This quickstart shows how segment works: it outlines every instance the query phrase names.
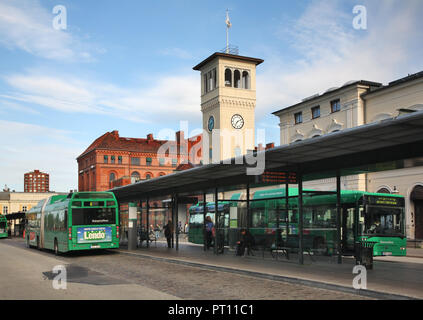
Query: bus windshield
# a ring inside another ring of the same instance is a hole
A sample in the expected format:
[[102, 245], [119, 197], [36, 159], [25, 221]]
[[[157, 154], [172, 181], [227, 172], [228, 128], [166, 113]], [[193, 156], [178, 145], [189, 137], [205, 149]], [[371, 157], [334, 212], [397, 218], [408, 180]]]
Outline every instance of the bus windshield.
[[72, 211], [72, 225], [78, 226], [79, 225], [95, 225], [112, 224], [116, 224], [116, 213], [115, 208], [73, 208]]
[[[372, 206], [367, 206], [364, 233], [366, 234], [379, 235], [394, 235], [396, 236], [404, 234], [403, 215], [403, 208], [388, 207]], [[364, 212], [362, 210], [362, 215]]]

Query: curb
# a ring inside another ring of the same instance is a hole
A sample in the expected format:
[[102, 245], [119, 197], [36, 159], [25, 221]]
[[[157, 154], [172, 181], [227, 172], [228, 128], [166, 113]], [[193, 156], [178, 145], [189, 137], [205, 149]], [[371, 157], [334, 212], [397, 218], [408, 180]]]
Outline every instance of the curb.
[[409, 296], [394, 294], [371, 290], [357, 290], [346, 286], [321, 282], [313, 280], [309, 280], [300, 278], [290, 277], [259, 272], [240, 269], [236, 269], [229, 267], [219, 266], [202, 263], [176, 259], [160, 257], [157, 257], [145, 254], [132, 252], [128, 252], [117, 250], [120, 254], [124, 254], [138, 257], [147, 258], [152, 260], [171, 263], [193, 267], [197, 267], [216, 271], [220, 271], [237, 274], [276, 281], [285, 282], [293, 284], [298, 284], [306, 286], [352, 294], [383, 300], [421, 300], [417, 298]]

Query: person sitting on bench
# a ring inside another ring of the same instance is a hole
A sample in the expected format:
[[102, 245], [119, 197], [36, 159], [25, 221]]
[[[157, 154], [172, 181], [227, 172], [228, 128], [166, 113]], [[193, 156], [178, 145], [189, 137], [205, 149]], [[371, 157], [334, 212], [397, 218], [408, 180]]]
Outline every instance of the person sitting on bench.
[[252, 248], [254, 245], [254, 238], [248, 230], [242, 228], [241, 232], [241, 236], [240, 241], [237, 242], [237, 248], [236, 255], [241, 256], [243, 256], [245, 252], [245, 249], [247, 249], [247, 255], [253, 255], [252, 252]]

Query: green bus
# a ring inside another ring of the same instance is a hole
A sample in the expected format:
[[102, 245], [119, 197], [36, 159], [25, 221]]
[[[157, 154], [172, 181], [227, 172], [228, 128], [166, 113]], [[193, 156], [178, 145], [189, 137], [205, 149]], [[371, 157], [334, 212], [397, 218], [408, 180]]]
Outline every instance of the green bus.
[[119, 219], [118, 204], [113, 193], [109, 192], [76, 192], [65, 195], [55, 195], [41, 201], [34, 207], [29, 210], [26, 214], [27, 221], [25, 234], [27, 246], [54, 250], [55, 253], [81, 250], [119, 248]]
[[7, 220], [5, 216], [0, 214], [0, 238], [7, 238], [8, 236], [8, 227]]
[[[370, 193], [359, 191], [341, 191], [341, 250], [344, 255], [354, 254], [357, 242], [364, 241], [375, 242], [374, 251], [374, 256], [383, 256], [387, 255], [406, 256], [405, 214], [404, 209], [405, 204], [404, 197], [399, 195]], [[286, 246], [298, 249], [298, 188], [289, 188], [289, 198], [287, 208], [285, 201], [285, 188], [262, 190], [253, 192], [250, 204], [250, 231], [258, 243], [267, 242], [269, 246], [274, 246], [276, 242], [276, 234], [280, 233], [281, 242]], [[337, 199], [336, 194], [312, 194], [312, 190], [304, 190], [303, 203], [303, 241], [304, 247], [318, 254], [329, 255], [335, 254], [337, 245], [336, 205]], [[239, 235], [239, 229], [248, 227], [246, 202], [235, 202], [239, 200], [245, 200], [245, 194], [238, 193], [232, 196], [233, 202], [219, 204], [219, 217], [225, 217], [224, 223], [220, 222], [219, 228], [224, 228], [225, 244], [233, 246]], [[203, 244], [203, 203], [190, 208], [189, 242]], [[207, 213], [215, 222], [214, 209], [214, 204], [208, 203], [206, 207]]]

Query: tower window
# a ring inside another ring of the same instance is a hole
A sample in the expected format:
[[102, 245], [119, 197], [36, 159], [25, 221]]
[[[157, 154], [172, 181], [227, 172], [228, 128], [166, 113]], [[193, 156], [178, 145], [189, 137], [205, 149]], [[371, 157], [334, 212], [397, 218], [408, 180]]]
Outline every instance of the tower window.
[[205, 94], [215, 89], [216, 87], [216, 69], [214, 69], [204, 74], [203, 78], [204, 80], [204, 92]]
[[108, 161], [108, 156], [106, 155], [104, 155], [104, 163], [106, 163], [107, 165]]
[[241, 74], [239, 70], [235, 70], [234, 73], [234, 87], [236, 88], [240, 88], [241, 86]]
[[110, 173], [109, 180], [111, 182], [115, 180], [116, 178], [116, 177], [115, 173], [111, 172], [113, 173]]
[[228, 87], [232, 87], [232, 72], [228, 67], [225, 71], [225, 86]]
[[115, 156], [111, 156], [111, 163], [114, 164], [115, 162]]
[[244, 89], [250, 89], [250, 85], [249, 74], [247, 71], [243, 71], [242, 76], [242, 84]]

